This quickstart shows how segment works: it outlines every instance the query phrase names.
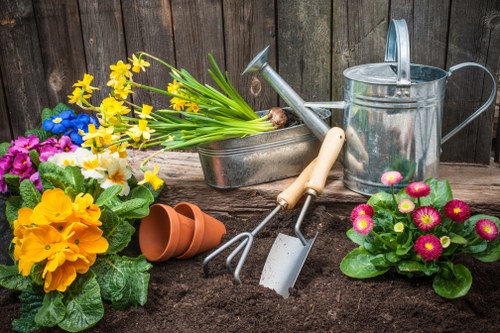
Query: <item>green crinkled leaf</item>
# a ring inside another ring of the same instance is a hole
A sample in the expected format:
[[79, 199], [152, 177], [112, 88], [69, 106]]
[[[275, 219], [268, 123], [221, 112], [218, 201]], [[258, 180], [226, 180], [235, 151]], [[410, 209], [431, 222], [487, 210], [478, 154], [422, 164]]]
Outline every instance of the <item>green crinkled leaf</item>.
[[19, 175], [11, 174], [5, 173], [7, 174], [4, 174], [3, 178], [8, 187], [9, 190], [12, 191], [17, 191], [20, 185], [20, 177]]
[[1, 157], [8, 153], [8, 149], [11, 145], [11, 143], [7, 142], [3, 142], [1, 143], [0, 144], [0, 157]]
[[71, 110], [73, 113], [73, 115], [75, 115], [74, 111], [67, 106], [66, 104], [62, 103], [58, 103], [54, 108], [53, 110], [54, 114], [58, 114], [62, 112], [67, 110]]
[[30, 150], [29, 155], [29, 157], [32, 163], [38, 168], [39, 164], [40, 164], [39, 153], [35, 150]]
[[428, 196], [421, 198], [421, 205], [424, 206], [430, 205], [434, 207], [444, 207], [447, 202], [453, 199], [452, 191], [448, 181], [446, 180], [442, 181], [432, 178], [430, 178], [424, 181], [431, 188], [431, 192]]
[[21, 182], [19, 190], [21, 197], [23, 201], [23, 206], [29, 208], [33, 209], [40, 201], [41, 200], [41, 196], [40, 192], [36, 189], [35, 185], [28, 179], [26, 179]]
[[1, 264], [0, 267], [0, 285], [5, 288], [20, 291], [24, 290], [29, 287], [31, 283], [30, 279], [23, 276], [18, 272], [18, 268], [14, 265], [10, 266]]
[[25, 136], [34, 135], [42, 142], [53, 136], [53, 133], [50, 132], [43, 129], [30, 129], [25, 132]]
[[97, 206], [101, 207], [103, 206], [109, 201], [113, 198], [117, 196], [122, 190], [122, 185], [114, 185], [107, 188], [100, 194], [95, 203]]
[[124, 249], [129, 243], [134, 232], [135, 232], [135, 228], [129, 223], [109, 209], [106, 208], [102, 211], [100, 221], [101, 219], [102, 223], [101, 229], [103, 230], [103, 236], [107, 239], [109, 243], [109, 247], [106, 253], [110, 254], [117, 253]]
[[50, 119], [50, 117], [58, 114], [64, 111], [69, 109], [70, 108], [63, 103], [59, 103], [52, 109], [48, 108], [44, 108], [41, 113], [41, 118], [42, 122], [45, 120]]
[[132, 199], [139, 198], [147, 200], [147, 202], [148, 206], [154, 203], [155, 199], [154, 195], [153, 194], [149, 188], [143, 185], [138, 185], [132, 189], [129, 195], [128, 199]]
[[23, 201], [21, 197], [19, 196], [9, 196], [6, 201], [6, 217], [11, 226], [11, 228], [14, 222], [18, 217], [18, 210], [23, 207]]
[[42, 305], [35, 317], [35, 322], [39, 325], [46, 327], [54, 327], [64, 319], [66, 312], [66, 307], [63, 301], [64, 295], [57, 291], [52, 291], [52, 292], [45, 294], [43, 300]]
[[393, 198], [391, 194], [384, 192], [379, 192], [377, 193], [372, 195], [368, 201], [367, 203], [373, 207], [389, 208], [393, 206], [394, 202], [393, 203]]
[[358, 245], [362, 246], [365, 240], [366, 236], [361, 234], [360, 234], [353, 229], [355, 228], [350, 228], [346, 233], [347, 236], [350, 240]]
[[131, 219], [146, 217], [149, 213], [149, 208], [148, 199], [137, 198], [135, 199], [131, 199], [124, 202], [117, 206], [113, 207], [113, 211], [118, 215], [124, 218]]
[[39, 165], [39, 173], [42, 184], [44, 189], [59, 188], [65, 190], [72, 185], [71, 181], [67, 179], [67, 175], [64, 169], [53, 163], [49, 162], [44, 162]]
[[466, 295], [470, 289], [472, 284], [472, 275], [470, 271], [462, 264], [457, 264], [459, 265], [454, 265], [452, 277], [450, 278], [442, 274], [438, 274], [434, 277], [433, 284], [433, 288], [437, 294], [445, 298], [452, 299], [458, 298]]
[[35, 318], [36, 314], [41, 307], [42, 306], [43, 294], [39, 292], [36, 292], [30, 288], [29, 288], [21, 292], [19, 297], [21, 304], [21, 314], [19, 318], [12, 321], [12, 326], [14, 331], [18, 332], [27, 333], [33, 332], [42, 328], [40, 325], [35, 322]]
[[80, 168], [72, 166], [64, 167], [65, 177], [71, 184], [71, 186], [74, 190], [76, 194], [82, 193], [86, 193], [86, 186], [85, 186], [87, 182], [84, 177], [82, 173]]
[[371, 261], [375, 256], [371, 254], [362, 247], [358, 247], [347, 254], [343, 259], [340, 265], [341, 271], [346, 275], [353, 278], [361, 279], [374, 277], [383, 274], [389, 270], [389, 268], [379, 268], [373, 265]]
[[104, 316], [104, 308], [101, 297], [99, 285], [94, 275], [87, 273], [87, 274], [79, 276], [72, 284], [65, 293], [63, 302], [66, 304], [66, 314], [63, 320], [57, 324], [58, 326], [63, 329], [70, 332], [77, 332], [88, 328], [96, 324]]
[[141, 306], [146, 303], [148, 294], [149, 275], [148, 270], [153, 266], [142, 256], [135, 258], [121, 257], [117, 255], [102, 256], [98, 258], [92, 267], [92, 271], [96, 274], [97, 280], [101, 287], [101, 293], [104, 299], [109, 300], [116, 309], [125, 309], [132, 306]]

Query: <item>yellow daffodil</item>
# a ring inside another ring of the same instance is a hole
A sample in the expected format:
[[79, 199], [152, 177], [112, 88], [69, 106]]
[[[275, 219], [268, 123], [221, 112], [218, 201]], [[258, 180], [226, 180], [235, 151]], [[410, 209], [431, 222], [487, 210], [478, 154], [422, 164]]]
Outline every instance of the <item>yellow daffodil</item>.
[[170, 99], [171, 107], [176, 111], [183, 110], [187, 102], [186, 100], [181, 98], [175, 97], [174, 97]]
[[112, 144], [121, 137], [114, 134], [114, 128], [111, 126], [107, 127], [103, 126], [100, 126], [99, 129], [96, 129], [94, 124], [88, 124], [88, 132], [83, 137], [84, 142], [81, 147], [88, 147], [92, 148], [92, 153], [98, 153], [102, 151], [106, 147]]
[[115, 79], [122, 77], [130, 78], [133, 75], [130, 71], [131, 65], [127, 63], [125, 63], [121, 60], [119, 60], [115, 65], [111, 65], [110, 68], [111, 69], [110, 78]]
[[182, 84], [178, 82], [178, 81], [174, 79], [173, 82], [168, 84], [167, 89], [168, 92], [174, 94], [178, 94], [180, 93], [180, 89], [182, 86]]
[[122, 143], [109, 146], [108, 149], [111, 153], [118, 153], [120, 158], [125, 158], [128, 156], [126, 148], [129, 147], [129, 143], [127, 142], [122, 142]]
[[68, 96], [68, 102], [71, 104], [75, 104], [79, 106], [83, 106], [84, 103], [88, 103], [88, 101], [87, 101], [91, 96], [91, 94], [85, 94], [85, 91], [78, 87], [73, 90], [72, 94]]
[[64, 223], [69, 216], [73, 214], [72, 207], [72, 200], [65, 194], [63, 190], [57, 188], [55, 189], [49, 189], [44, 192], [41, 198], [41, 200], [34, 209], [32, 214], [30, 217], [30, 221], [38, 226], [43, 225], [47, 225], [53, 223]]
[[154, 164], [154, 168], [152, 172], [148, 170], [144, 173], [144, 179], [141, 181], [137, 183], [141, 185], [142, 185], [146, 183], [146, 182], [150, 183], [155, 190], [159, 189], [162, 186], [164, 182], [162, 179], [157, 176], [158, 174], [159, 169], [157, 164]]
[[129, 58], [129, 59], [132, 63], [133, 67], [132, 66], [132, 71], [138, 73], [142, 70], [143, 71], [145, 71], [145, 67], [149, 67], [150, 65], [151, 64], [147, 61], [141, 58], [137, 58], [135, 54], [133, 54], [132, 57], [132, 59]]
[[143, 104], [141, 110], [142, 111], [138, 114], [140, 118], [145, 119], [151, 119], [152, 117], [150, 115], [153, 109], [153, 107], [149, 105], [145, 104]]
[[186, 104], [187, 107], [186, 112], [190, 112], [197, 113], [200, 109], [198, 104], [193, 102], [190, 102]]
[[83, 223], [87, 225], [92, 225], [99, 226], [103, 224], [99, 219], [101, 215], [101, 212], [99, 207], [93, 203], [93, 198], [90, 194], [86, 193], [86, 194], [81, 193], [76, 196], [73, 204], [73, 208], [75, 216]]
[[73, 83], [73, 87], [79, 87], [84, 91], [88, 93], [92, 93], [93, 90], [98, 90], [98, 88], [90, 85], [92, 81], [94, 78], [95, 77], [89, 74], [85, 73], [82, 80], [78, 80], [74, 85]]
[[138, 125], [133, 125], [129, 130], [125, 133], [130, 136], [130, 138], [136, 142], [149, 140], [154, 130], [149, 128], [147, 120], [143, 119], [139, 120]]
[[122, 77], [121, 79], [115, 80], [114, 79], [113, 91], [113, 95], [125, 101], [128, 97], [128, 95], [133, 93], [132, 91], [132, 87], [128, 84], [126, 83], [126, 79]]
[[126, 114], [130, 112], [130, 109], [123, 105], [124, 103], [123, 101], [119, 101], [112, 97], [106, 97], [102, 102], [100, 107], [102, 115], [105, 121], [110, 123], [114, 123], [118, 122], [118, 116]]

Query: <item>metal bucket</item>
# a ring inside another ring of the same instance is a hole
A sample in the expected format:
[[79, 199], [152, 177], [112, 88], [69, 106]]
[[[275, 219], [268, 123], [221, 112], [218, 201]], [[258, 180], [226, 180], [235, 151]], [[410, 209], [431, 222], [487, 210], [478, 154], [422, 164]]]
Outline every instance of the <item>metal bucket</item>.
[[[295, 126], [253, 135], [243, 138], [223, 140], [199, 146], [198, 152], [206, 183], [211, 186], [224, 189], [258, 184], [294, 176], [299, 174], [318, 153], [320, 146], [320, 142], [303, 123]], [[331, 112], [324, 109], [313, 109], [324, 121], [329, 123]], [[258, 114], [264, 115], [266, 111], [259, 111]]]
[[[398, 170], [403, 176], [403, 180], [395, 187], [402, 188], [412, 181], [422, 181], [430, 177], [438, 178], [441, 145], [485, 110], [494, 100], [496, 89], [495, 77], [483, 66], [476, 63], [463, 63], [452, 67], [447, 71], [435, 67], [410, 63], [408, 31], [405, 20], [392, 20], [389, 27], [385, 58], [385, 63], [365, 64], [349, 68], [344, 71], [344, 102], [306, 103], [307, 106], [318, 106], [344, 109], [344, 126], [346, 134], [346, 143], [343, 156], [344, 174], [343, 180], [346, 187], [362, 194], [370, 195], [388, 188], [381, 183], [381, 177], [384, 172], [390, 170]], [[467, 119], [444, 137], [441, 132], [445, 91], [448, 78], [457, 70], [466, 67], [477, 67], [482, 69], [492, 78], [492, 90], [488, 100]]]

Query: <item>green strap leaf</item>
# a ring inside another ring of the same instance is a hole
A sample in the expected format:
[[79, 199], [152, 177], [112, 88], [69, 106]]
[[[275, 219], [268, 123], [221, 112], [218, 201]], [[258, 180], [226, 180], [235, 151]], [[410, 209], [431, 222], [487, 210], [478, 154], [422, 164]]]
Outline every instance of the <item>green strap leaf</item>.
[[[442, 274], [438, 274], [434, 277], [433, 284], [433, 288], [437, 294], [445, 298], [452, 299], [458, 298], [466, 295], [470, 289], [472, 285], [472, 275], [470, 271], [462, 264], [458, 264], [453, 266], [451, 278], [447, 277]], [[450, 265], [454, 265], [451, 262]]]
[[134, 232], [135, 232], [135, 228], [129, 223], [107, 208], [102, 211], [100, 221], [101, 219], [102, 223], [101, 229], [103, 230], [103, 236], [108, 240], [109, 246], [107, 253], [110, 254], [119, 252], [123, 250], [129, 243]]
[[146, 261], [144, 257], [140, 256], [136, 258], [122, 257], [115, 255], [99, 257], [91, 269], [96, 275], [98, 281], [101, 287], [101, 293], [104, 299], [109, 300], [116, 309], [125, 309], [132, 306], [142, 306], [147, 302], [149, 280], [150, 276], [148, 272], [152, 265]]
[[346, 275], [353, 278], [362, 279], [374, 277], [383, 274], [390, 269], [387, 267], [377, 267], [371, 263], [375, 257], [367, 251], [362, 247], [358, 247], [347, 254], [343, 259], [340, 265], [341, 271]]
[[99, 285], [94, 275], [95, 274], [86, 274], [78, 277], [65, 293], [65, 296], [63, 301], [66, 305], [66, 314], [63, 320], [57, 325], [63, 329], [70, 332], [77, 332], [88, 328], [96, 324], [104, 316], [104, 308], [101, 297]]
[[44, 295], [43, 301], [41, 307], [35, 316], [35, 322], [39, 325], [46, 327], [54, 327], [64, 319], [66, 312], [66, 307], [63, 301], [64, 296], [61, 292], [54, 291]]
[[27, 289], [31, 284], [30, 279], [23, 276], [18, 272], [18, 267], [14, 265], [10, 266], [1, 264], [0, 267], [0, 285], [5, 288], [21, 291]]
[[36, 189], [35, 185], [28, 179], [26, 179], [21, 182], [19, 190], [20, 192], [21, 197], [23, 201], [23, 206], [29, 208], [33, 209], [40, 201], [41, 200], [41, 196], [40, 192]]
[[96, 205], [100, 207], [104, 206], [107, 202], [117, 195], [122, 191], [122, 185], [114, 185], [107, 188], [100, 194], [95, 203]]

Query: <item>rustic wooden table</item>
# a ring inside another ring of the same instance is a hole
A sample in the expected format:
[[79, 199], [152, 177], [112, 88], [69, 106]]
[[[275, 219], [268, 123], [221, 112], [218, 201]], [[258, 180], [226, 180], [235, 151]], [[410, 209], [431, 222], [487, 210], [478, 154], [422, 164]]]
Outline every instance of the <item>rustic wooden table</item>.
[[[270, 211], [276, 206], [275, 197], [292, 182], [294, 178], [289, 178], [258, 185], [242, 187], [237, 189], [217, 189], [209, 186], [205, 183], [203, 174], [197, 153], [181, 152], [165, 152], [156, 156], [152, 161], [160, 166], [160, 177], [165, 180], [167, 186], [162, 192], [158, 200], [160, 202], [173, 205], [179, 202], [184, 201], [195, 203], [208, 213], [216, 215], [228, 214], [235, 217], [246, 218], [254, 217]], [[490, 166], [478, 165], [442, 163], [440, 167], [440, 178], [449, 180], [455, 198], [463, 200], [469, 204], [474, 212], [488, 214], [500, 217], [500, 165], [492, 163]], [[345, 217], [355, 205], [366, 201], [367, 197], [358, 194], [344, 187], [342, 181], [342, 170], [338, 163], [330, 173], [325, 190], [315, 201], [315, 205], [324, 205], [332, 208]], [[135, 169], [149, 153], [137, 151], [132, 151], [130, 155]]]

